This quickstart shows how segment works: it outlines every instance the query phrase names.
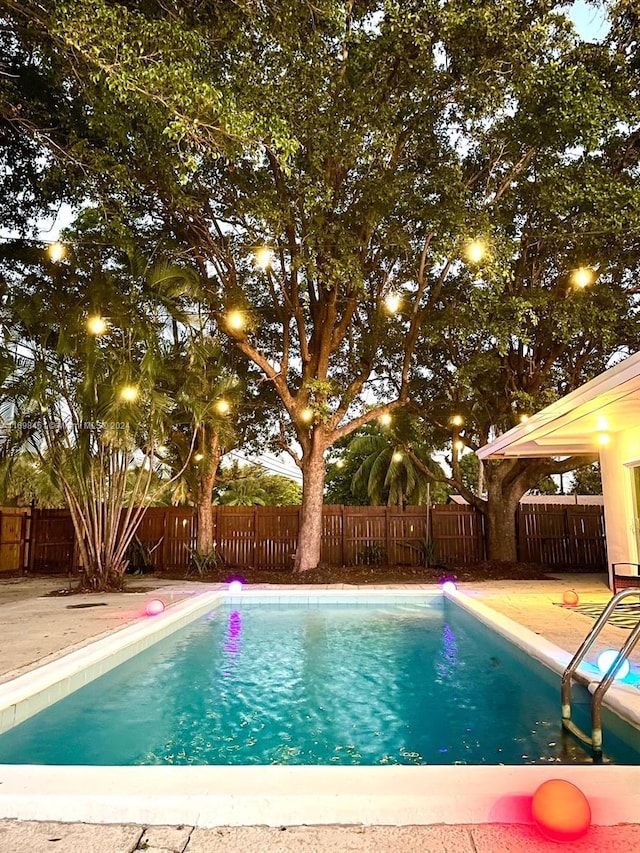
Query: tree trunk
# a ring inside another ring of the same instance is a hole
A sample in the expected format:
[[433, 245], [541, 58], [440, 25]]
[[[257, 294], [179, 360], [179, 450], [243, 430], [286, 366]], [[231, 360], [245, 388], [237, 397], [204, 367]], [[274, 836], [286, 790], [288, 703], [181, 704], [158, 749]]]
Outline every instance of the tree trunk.
[[206, 427], [202, 427], [200, 435], [201, 445], [201, 451], [205, 456], [205, 466], [199, 478], [198, 489], [197, 516], [196, 553], [202, 557], [211, 554], [214, 548], [212, 508], [213, 491], [216, 479], [216, 475], [221, 453], [218, 433]]
[[517, 543], [516, 514], [520, 499], [525, 494], [531, 483], [537, 480], [521, 459], [505, 459], [490, 462], [485, 469], [485, 480], [487, 497], [484, 509], [486, 528], [487, 559], [491, 560], [516, 562], [518, 558]]
[[[210, 553], [214, 548], [212, 502], [211, 498], [215, 477], [206, 477], [204, 493], [202, 493], [197, 506], [197, 519], [196, 552], [199, 555], [204, 556]], [[207, 491], [209, 495], [208, 501], [206, 495]]]
[[516, 514], [518, 501], [493, 500], [489, 497], [486, 507], [485, 514], [487, 557], [490, 560], [516, 562], [518, 558], [517, 547]]
[[302, 573], [316, 568], [320, 562], [321, 546], [323, 497], [326, 471], [324, 456], [324, 445], [315, 433], [313, 437], [309, 451], [303, 458], [302, 466], [303, 478], [303, 487], [300, 525], [293, 567], [294, 573]]

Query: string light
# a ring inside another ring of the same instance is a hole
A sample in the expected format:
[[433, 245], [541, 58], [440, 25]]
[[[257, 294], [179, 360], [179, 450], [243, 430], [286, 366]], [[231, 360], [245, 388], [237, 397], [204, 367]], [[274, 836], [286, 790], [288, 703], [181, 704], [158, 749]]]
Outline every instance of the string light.
[[387, 412], [381, 414], [378, 418], [380, 425], [384, 427], [390, 425], [392, 421], [391, 415]]
[[231, 310], [226, 317], [226, 324], [228, 328], [234, 331], [241, 331], [246, 326], [246, 319], [244, 313], [238, 310]]
[[204, 458], [204, 454], [200, 452], [198, 452], [193, 457], [195, 462], [199, 462], [203, 460]]
[[464, 422], [464, 420], [462, 416], [458, 414], [454, 414], [450, 419], [450, 423], [455, 426], [462, 426]]
[[311, 408], [304, 408], [300, 413], [300, 419], [306, 423], [310, 423], [313, 419], [314, 413]]
[[336, 468], [343, 468], [345, 464], [343, 459], [338, 459], [335, 464], [336, 466]]
[[88, 317], [86, 325], [88, 332], [93, 335], [98, 336], [103, 334], [107, 331], [108, 325], [105, 319], [98, 315]]
[[231, 407], [229, 402], [225, 399], [220, 399], [216, 404], [215, 408], [219, 414], [227, 414]]
[[400, 463], [403, 459], [403, 455], [401, 452], [397, 451], [393, 453], [392, 457], [392, 461], [396, 463]]
[[57, 263], [63, 259], [66, 253], [66, 250], [64, 245], [58, 241], [50, 244], [47, 251], [50, 259], [53, 263]]
[[465, 248], [465, 254], [468, 260], [472, 263], [478, 263], [485, 257], [486, 251], [486, 245], [483, 241], [476, 239], [467, 244]]
[[136, 386], [132, 385], [125, 385], [120, 391], [119, 395], [122, 400], [126, 402], [132, 402], [136, 400], [139, 395], [139, 390]]
[[520, 417], [520, 423], [524, 424], [528, 422], [529, 418], [529, 416], [525, 414], [522, 414]]
[[577, 288], [582, 289], [593, 283], [594, 279], [594, 271], [587, 267], [581, 266], [572, 272], [571, 277], [571, 283]]
[[387, 295], [384, 301], [385, 308], [389, 313], [393, 314], [397, 313], [400, 307], [401, 301], [400, 295], [394, 292]]
[[274, 252], [269, 246], [262, 246], [255, 250], [254, 255], [254, 261], [257, 267], [261, 269], [266, 270], [273, 265], [274, 257]]

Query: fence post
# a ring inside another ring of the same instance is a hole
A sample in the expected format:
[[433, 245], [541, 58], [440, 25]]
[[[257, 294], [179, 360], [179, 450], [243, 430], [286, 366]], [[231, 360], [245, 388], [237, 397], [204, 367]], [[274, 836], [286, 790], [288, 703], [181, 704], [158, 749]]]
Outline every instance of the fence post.
[[572, 506], [565, 506], [563, 514], [564, 522], [564, 530], [565, 540], [568, 546], [567, 550], [568, 564], [575, 568], [578, 564], [576, 542], [575, 535], [575, 524], [570, 525], [570, 514], [573, 508]]
[[165, 507], [162, 516], [162, 539], [161, 562], [160, 571], [166, 571], [168, 561], [167, 556], [169, 544], [167, 533], [167, 525], [168, 515], [170, 511], [170, 507]]
[[389, 542], [389, 508], [387, 505], [385, 508], [385, 549], [386, 559], [387, 563], [390, 559]]
[[35, 557], [35, 546], [37, 531], [37, 522], [38, 510], [32, 505], [30, 516], [28, 547], [28, 552], [27, 569], [32, 574]]

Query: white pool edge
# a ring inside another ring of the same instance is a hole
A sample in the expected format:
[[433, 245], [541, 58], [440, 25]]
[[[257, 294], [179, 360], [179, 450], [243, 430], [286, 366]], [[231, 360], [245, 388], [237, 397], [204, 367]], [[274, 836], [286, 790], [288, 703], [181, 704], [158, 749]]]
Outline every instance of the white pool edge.
[[[574, 782], [589, 797], [594, 825], [609, 825], [638, 822], [638, 792], [640, 788], [640, 767], [606, 766], [408, 766], [370, 767], [283, 766], [255, 767], [58, 767], [27, 765], [0, 765], [0, 818], [100, 823], [182, 824], [206, 827], [225, 825], [373, 824], [404, 825], [531, 822], [530, 798], [540, 783], [554, 777]], [[221, 591], [205, 593], [172, 606], [161, 616], [137, 622], [51, 663], [0, 686], [0, 715], [34, 695], [39, 703], [48, 690], [56, 698], [76, 682], [88, 662], [95, 677], [218, 605], [226, 595]], [[561, 673], [570, 654], [458, 591], [447, 596], [540, 661]], [[246, 590], [242, 598], [313, 599], [336, 600], [441, 595], [437, 590], [346, 590]]]

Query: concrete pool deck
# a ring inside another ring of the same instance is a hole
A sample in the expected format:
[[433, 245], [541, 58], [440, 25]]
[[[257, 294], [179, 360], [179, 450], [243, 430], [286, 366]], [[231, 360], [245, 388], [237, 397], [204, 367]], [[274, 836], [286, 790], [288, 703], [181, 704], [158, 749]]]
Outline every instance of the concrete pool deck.
[[[0, 850], [36, 853], [47, 850], [132, 851], [138, 849], [199, 853], [203, 851], [335, 850], [452, 851], [475, 853], [558, 850], [556, 843], [544, 841], [533, 827], [519, 824], [502, 825], [498, 822], [473, 826], [366, 826], [267, 827], [171, 828], [118, 825], [59, 824], [0, 820]], [[131, 585], [146, 591], [112, 595], [41, 597], [48, 592], [65, 587], [65, 580], [45, 578], [29, 579], [16, 578], [0, 581], [0, 683], [139, 619], [147, 599], [160, 594], [168, 604], [217, 587], [195, 582], [170, 582], [149, 578], [132, 580]], [[573, 654], [594, 622], [592, 618], [558, 607], [564, 589], [576, 589], [582, 603], [605, 603], [610, 596], [603, 575], [570, 575], [545, 581], [502, 581], [460, 584], [461, 591]], [[570, 846], [577, 851], [636, 849], [640, 846], [640, 825], [592, 827], [586, 837]], [[602, 647], [620, 647], [629, 630], [607, 626], [589, 658], [593, 661]], [[392, 588], [433, 590], [433, 586], [411, 584]], [[639, 650], [631, 657], [635, 669], [640, 667]], [[353, 586], [337, 585], [352, 590]]]

